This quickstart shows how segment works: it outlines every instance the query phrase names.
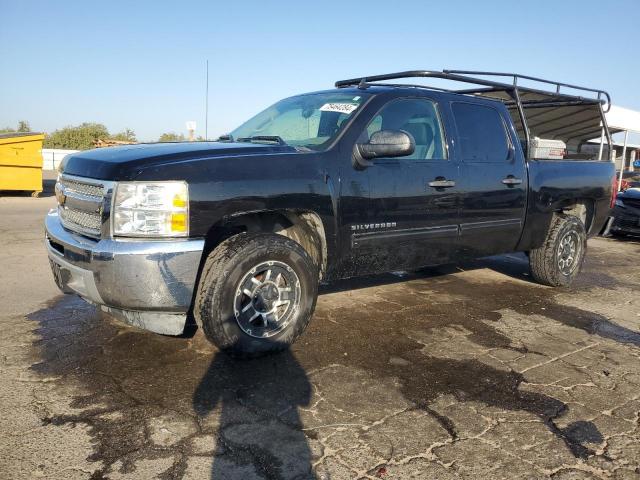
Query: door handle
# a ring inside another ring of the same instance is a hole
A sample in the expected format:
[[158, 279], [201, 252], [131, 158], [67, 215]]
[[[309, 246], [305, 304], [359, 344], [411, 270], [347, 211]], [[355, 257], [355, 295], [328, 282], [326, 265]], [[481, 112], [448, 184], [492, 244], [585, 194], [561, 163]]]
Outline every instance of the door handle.
[[428, 183], [428, 186], [434, 188], [450, 188], [455, 186], [456, 182], [451, 180], [447, 180], [443, 177], [437, 177], [435, 180]]
[[502, 180], [502, 183], [508, 186], [512, 186], [522, 184], [522, 179], [516, 178], [514, 176], [510, 175], [508, 176]]

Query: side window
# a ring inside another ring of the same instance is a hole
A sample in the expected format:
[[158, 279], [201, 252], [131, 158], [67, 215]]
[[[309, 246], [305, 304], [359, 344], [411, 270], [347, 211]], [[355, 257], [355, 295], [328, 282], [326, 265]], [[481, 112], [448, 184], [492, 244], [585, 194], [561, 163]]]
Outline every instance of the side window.
[[509, 157], [509, 143], [503, 119], [497, 110], [491, 107], [468, 103], [456, 102], [451, 105], [458, 132], [459, 144], [462, 159], [469, 162], [498, 163], [506, 162]]
[[358, 142], [367, 142], [372, 134], [381, 130], [404, 130], [414, 137], [416, 147], [415, 151], [411, 156], [401, 157], [403, 159], [423, 160], [446, 159], [444, 136], [438, 113], [435, 105], [432, 101], [424, 99], [402, 99], [391, 101], [381, 109], [368, 125], [366, 129], [361, 135]]
[[378, 113], [371, 121], [367, 127], [366, 131], [367, 135], [367, 137], [365, 140], [369, 139], [373, 133], [382, 130], [382, 116]]

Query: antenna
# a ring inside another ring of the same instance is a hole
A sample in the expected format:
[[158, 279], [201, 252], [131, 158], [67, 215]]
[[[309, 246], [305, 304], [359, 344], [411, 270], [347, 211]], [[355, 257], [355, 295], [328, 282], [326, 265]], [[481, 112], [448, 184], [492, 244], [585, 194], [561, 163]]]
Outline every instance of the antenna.
[[209, 80], [209, 75], [208, 58], [206, 61], [206, 84], [205, 105], [205, 141], [209, 140], [208, 139], [208, 102]]

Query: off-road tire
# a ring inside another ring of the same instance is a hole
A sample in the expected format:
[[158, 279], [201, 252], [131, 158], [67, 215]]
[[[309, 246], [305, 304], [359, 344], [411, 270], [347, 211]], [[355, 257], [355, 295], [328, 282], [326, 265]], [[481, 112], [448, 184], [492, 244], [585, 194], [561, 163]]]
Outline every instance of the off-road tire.
[[[207, 339], [227, 354], [239, 358], [252, 358], [286, 349], [304, 332], [314, 311], [317, 298], [318, 270], [310, 256], [300, 244], [284, 236], [266, 233], [241, 233], [224, 241], [209, 254], [203, 267], [194, 305], [194, 316], [198, 326], [202, 328]], [[244, 331], [236, 319], [235, 296], [240, 281], [257, 265], [269, 261], [284, 264], [291, 267], [299, 279], [300, 291], [298, 307], [285, 327], [268, 338], [258, 338], [251, 336]]]
[[[556, 214], [552, 221], [544, 244], [540, 247], [530, 251], [529, 258], [530, 268], [533, 278], [539, 283], [550, 286], [567, 286], [573, 281], [580, 271], [585, 257], [587, 246], [587, 238], [584, 225], [580, 219], [574, 216], [561, 214]], [[577, 248], [576, 257], [573, 261], [570, 272], [563, 272], [559, 264], [559, 259], [562, 247], [561, 242], [569, 235], [576, 239]]]

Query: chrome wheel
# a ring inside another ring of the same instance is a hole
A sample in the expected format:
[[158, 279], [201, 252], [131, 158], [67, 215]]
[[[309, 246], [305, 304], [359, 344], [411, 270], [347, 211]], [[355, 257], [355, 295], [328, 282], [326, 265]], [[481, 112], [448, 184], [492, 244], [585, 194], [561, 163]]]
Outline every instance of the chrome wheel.
[[565, 275], [571, 275], [578, 266], [581, 253], [581, 247], [579, 238], [576, 232], [570, 231], [560, 241], [557, 256], [558, 260], [557, 261], [558, 267], [561, 273]]
[[234, 301], [234, 312], [236, 320], [239, 326], [247, 335], [258, 338], [266, 338], [274, 335], [286, 327], [293, 318], [299, 307], [300, 299], [300, 281], [294, 270], [283, 262], [275, 261], [267, 261], [253, 267], [242, 279], [237, 286]]

